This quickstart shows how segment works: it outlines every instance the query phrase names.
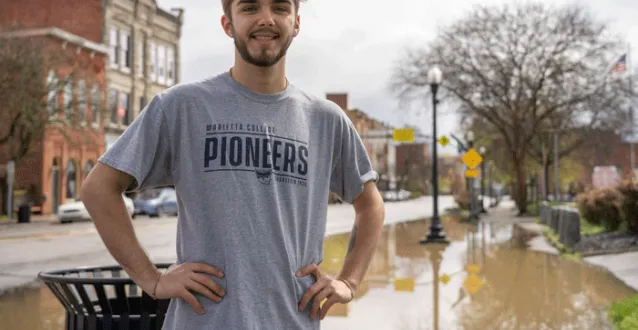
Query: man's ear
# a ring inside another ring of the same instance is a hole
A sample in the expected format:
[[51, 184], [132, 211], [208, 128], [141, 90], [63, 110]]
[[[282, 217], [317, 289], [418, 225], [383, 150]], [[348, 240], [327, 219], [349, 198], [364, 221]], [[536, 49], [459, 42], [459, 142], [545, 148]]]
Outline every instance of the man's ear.
[[231, 37], [232, 39], [233, 35], [232, 23], [231, 20], [225, 15], [224, 14], [221, 18], [221, 24], [223, 29], [227, 36]]
[[299, 34], [300, 28], [300, 17], [298, 14], [295, 20], [295, 25], [293, 33], [293, 37], [295, 37]]

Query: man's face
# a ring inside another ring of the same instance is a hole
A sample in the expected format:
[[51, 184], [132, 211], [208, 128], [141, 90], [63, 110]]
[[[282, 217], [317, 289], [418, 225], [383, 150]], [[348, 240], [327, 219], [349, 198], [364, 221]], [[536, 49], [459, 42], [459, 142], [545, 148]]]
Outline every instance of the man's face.
[[237, 50], [244, 61], [260, 67], [268, 67], [278, 63], [281, 58], [286, 55], [287, 50], [299, 30], [299, 18], [296, 13], [292, 0], [234, 0], [231, 9], [231, 19], [225, 16], [222, 19], [222, 25], [226, 33], [233, 38]]

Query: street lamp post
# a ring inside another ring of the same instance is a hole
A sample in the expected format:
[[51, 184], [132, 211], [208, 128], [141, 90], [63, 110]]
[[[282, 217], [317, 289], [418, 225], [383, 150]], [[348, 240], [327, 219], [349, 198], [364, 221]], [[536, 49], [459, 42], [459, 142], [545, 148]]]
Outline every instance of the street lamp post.
[[437, 130], [436, 109], [438, 101], [436, 97], [439, 86], [442, 81], [442, 71], [437, 67], [433, 67], [428, 73], [428, 81], [431, 87], [433, 110], [433, 119], [432, 123], [433, 127], [432, 138], [432, 187], [433, 209], [433, 214], [429, 232], [421, 243], [446, 243], [448, 242], [439, 217], [438, 204], [438, 166], [437, 143]]
[[481, 195], [480, 204], [480, 213], [487, 213], [484, 206], [485, 192], [485, 159], [486, 149], [483, 145], [479, 148], [479, 152], [484, 160], [481, 162], [480, 185], [480, 191]]

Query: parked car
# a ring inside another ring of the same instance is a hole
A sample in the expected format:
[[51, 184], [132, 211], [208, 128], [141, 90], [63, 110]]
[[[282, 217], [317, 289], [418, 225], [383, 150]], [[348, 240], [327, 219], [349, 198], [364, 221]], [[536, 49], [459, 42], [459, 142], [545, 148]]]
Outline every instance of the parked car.
[[175, 190], [172, 188], [152, 188], [154, 189], [143, 190], [134, 202], [135, 210], [135, 214], [138, 215], [144, 214], [153, 217], [162, 217], [166, 215], [177, 215], [178, 211], [177, 206], [177, 198]]
[[[92, 220], [85, 206], [81, 200], [75, 200], [63, 204], [58, 207], [58, 212], [57, 216], [60, 223], [67, 223], [72, 222], [78, 220]], [[131, 217], [135, 217], [134, 208], [134, 203], [132, 199], [122, 195], [126, 208], [128, 212]]]
[[406, 190], [402, 189], [397, 191], [392, 190], [384, 191], [382, 193], [383, 200], [386, 201], [390, 202], [395, 201], [401, 201], [409, 199], [411, 193]]

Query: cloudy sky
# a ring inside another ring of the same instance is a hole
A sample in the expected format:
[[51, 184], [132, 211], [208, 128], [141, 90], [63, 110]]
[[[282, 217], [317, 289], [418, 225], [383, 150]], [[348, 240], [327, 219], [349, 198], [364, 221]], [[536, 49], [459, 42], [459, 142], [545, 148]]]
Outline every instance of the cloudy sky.
[[[373, 117], [396, 126], [410, 123], [422, 126], [423, 132], [431, 132], [431, 108], [418, 104], [413, 105], [411, 110], [400, 108], [397, 101], [387, 88], [388, 80], [395, 62], [401, 58], [405, 48], [426, 43], [436, 37], [437, 29], [459, 18], [476, 4], [498, 4], [512, 1], [502, 0], [464, 0], [448, 1], [394, 0], [390, 2], [363, 0], [309, 0], [301, 5], [301, 31], [288, 52], [288, 76], [291, 82], [310, 93], [323, 97], [329, 92], [347, 92], [349, 96], [349, 107], [361, 109]], [[230, 68], [233, 63], [234, 50], [232, 42], [222, 31], [220, 24], [222, 12], [220, 0], [158, 0], [158, 4], [165, 9], [180, 7], [185, 8], [185, 20], [181, 45], [182, 82], [190, 82], [217, 74]], [[626, 37], [634, 49], [632, 59], [638, 51], [638, 3], [634, 0], [583, 0], [578, 2], [588, 5], [599, 18], [609, 22], [617, 33]], [[458, 131], [457, 124], [458, 118], [443, 104], [438, 122], [439, 135]], [[554, 4], [573, 2], [564, 0], [539, 0]], [[454, 149], [447, 147], [444, 152], [453, 153]]]

